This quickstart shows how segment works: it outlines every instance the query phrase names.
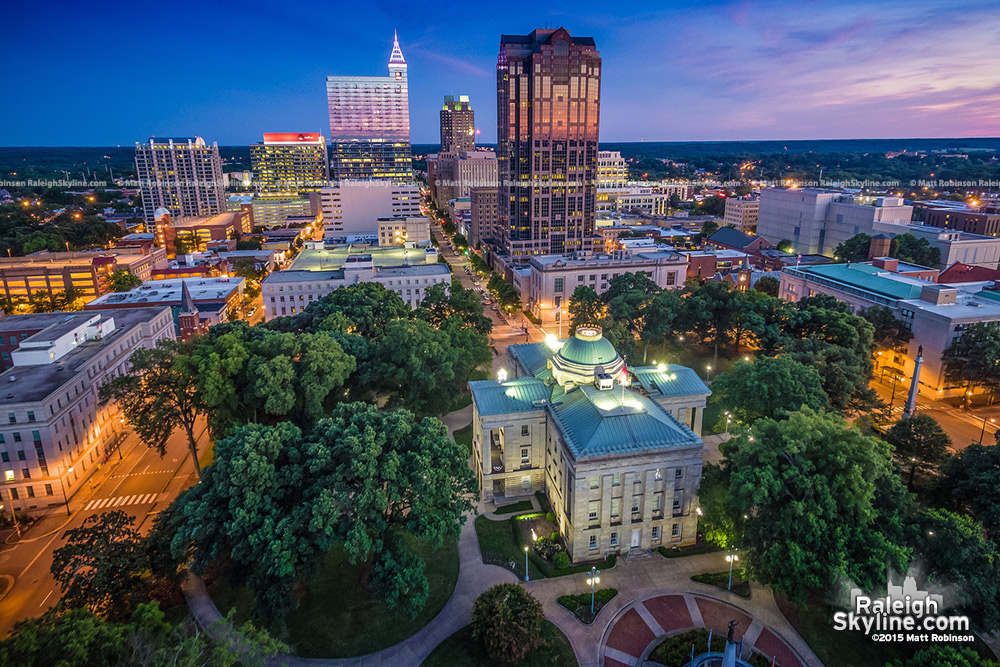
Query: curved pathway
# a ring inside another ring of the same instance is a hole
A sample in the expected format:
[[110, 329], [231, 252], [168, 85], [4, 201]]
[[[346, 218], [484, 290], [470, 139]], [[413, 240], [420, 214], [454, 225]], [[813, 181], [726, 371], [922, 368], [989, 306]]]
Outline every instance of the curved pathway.
[[[691, 575], [723, 571], [727, 566], [722, 552], [669, 559], [654, 554], [628, 563], [621, 557], [616, 567], [601, 572], [601, 588], [617, 588], [619, 594], [601, 610], [592, 625], [585, 625], [557, 602], [559, 596], [587, 592], [586, 573], [532, 581], [523, 584], [542, 602], [546, 617], [564, 632], [570, 641], [581, 667], [640, 665], [644, 656], [635, 640], [622, 643], [631, 627], [643, 637], [649, 632], [653, 638], [663, 635], [647, 622], [659, 602], [648, 601], [672, 596], [695, 600], [697, 608], [715, 609], [712, 604], [736, 606], [761, 629], [754, 639], [762, 652], [772, 639], [793, 653], [802, 667], [823, 667], [820, 662], [779, 611], [768, 589], [753, 584], [753, 598], [747, 601], [719, 588], [691, 581]], [[420, 631], [396, 645], [368, 655], [338, 659], [312, 659], [283, 655], [276, 656], [272, 663], [294, 666], [367, 667], [375, 665], [418, 666], [442, 641], [468, 624], [474, 600], [483, 590], [497, 583], [517, 581], [516, 576], [503, 567], [483, 564], [474, 526], [474, 515], [469, 515], [462, 529], [458, 545], [460, 571], [454, 592], [442, 610]], [[183, 583], [182, 588], [193, 615], [201, 627], [213, 635], [230, 635], [235, 631], [228, 626], [209, 596], [201, 579], [192, 575]], [[441, 418], [451, 433], [470, 423], [473, 409], [469, 406]], [[495, 517], [490, 515], [493, 506], [479, 503], [478, 513], [505, 520], [510, 516]], [[611, 654], [621, 658], [627, 656], [632, 660], [613, 662], [606, 654], [609, 648], [624, 652]], [[683, 627], [713, 627], [702, 613], [702, 622]], [[642, 619], [646, 628], [634, 622], [633, 614]], [[747, 631], [758, 629], [740, 624], [740, 628]], [[672, 628], [672, 621], [663, 620]]]

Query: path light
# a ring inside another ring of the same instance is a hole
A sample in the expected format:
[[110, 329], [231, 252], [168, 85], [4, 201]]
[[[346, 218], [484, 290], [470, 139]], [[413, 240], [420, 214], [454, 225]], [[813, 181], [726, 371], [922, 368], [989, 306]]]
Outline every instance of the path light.
[[594, 604], [596, 585], [600, 583], [600, 571], [594, 566], [592, 566], [591, 571], [588, 573], [587, 584], [591, 586], [592, 590], [591, 618], [594, 614]]
[[499, 382], [503, 382], [508, 378], [508, 374], [506, 369], [501, 368], [501, 369], [497, 371], [497, 378]]
[[667, 369], [666, 365], [662, 363], [661, 363], [657, 365], [657, 371], [660, 373], [664, 373]]
[[733, 565], [734, 563], [739, 561], [738, 555], [734, 554], [730, 554], [732, 555], [727, 555], [726, 559], [730, 564], [729, 577], [729, 581], [728, 585], [727, 590], [731, 590], [732, 579]]
[[530, 577], [528, 571], [528, 555], [529, 547], [524, 545], [525, 561], [525, 578], [524, 576], [525, 581], [529, 581]]

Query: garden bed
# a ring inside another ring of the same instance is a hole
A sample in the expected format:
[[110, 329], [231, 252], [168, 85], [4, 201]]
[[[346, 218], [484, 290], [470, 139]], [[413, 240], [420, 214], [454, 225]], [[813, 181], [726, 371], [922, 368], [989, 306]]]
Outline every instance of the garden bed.
[[703, 542], [695, 545], [684, 547], [676, 547], [670, 548], [663, 546], [659, 547], [657, 551], [661, 555], [666, 558], [678, 558], [717, 552], [723, 550], [712, 544]]
[[[667, 638], [650, 653], [649, 658], [650, 663], [665, 665], [672, 667], [687, 664], [690, 660], [693, 646], [695, 656], [709, 651], [723, 653], [727, 642], [725, 633], [716, 632], [710, 633], [709, 629], [699, 628], [686, 631], [680, 634]], [[747, 662], [754, 667], [771, 667], [771, 660], [758, 653], [753, 653]], [[709, 647], [709, 639], [711, 635], [711, 647]]]
[[557, 603], [573, 613], [581, 622], [588, 625], [592, 623], [603, 607], [617, 595], [617, 589], [612, 588], [598, 589], [593, 596], [593, 613], [591, 613], [592, 596], [590, 592], [581, 594], [560, 596]]
[[513, 514], [533, 511], [533, 505], [529, 499], [497, 507], [493, 513], [498, 515]]
[[730, 589], [729, 584], [729, 570], [722, 572], [708, 573], [692, 576], [692, 580], [696, 582], [710, 585], [724, 590], [728, 590], [734, 594], [747, 599], [751, 599], [751, 591], [750, 582], [743, 579], [741, 572], [737, 570], [732, 571], [732, 585]]

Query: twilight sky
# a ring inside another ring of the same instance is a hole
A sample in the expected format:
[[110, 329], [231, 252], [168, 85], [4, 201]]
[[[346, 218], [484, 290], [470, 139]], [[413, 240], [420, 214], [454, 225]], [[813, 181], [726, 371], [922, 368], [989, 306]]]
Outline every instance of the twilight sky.
[[665, 141], [1000, 136], [1000, 15], [995, 0], [907, 1], [701, 1], [541, 3], [537, 1], [392, 3], [387, 1], [270, 3], [262, 1], [91, 2], [7, 2], [0, 52], [4, 104], [0, 104], [0, 146], [128, 145], [149, 137], [199, 135], [223, 145], [249, 144], [266, 131], [329, 131], [325, 102], [326, 74], [384, 75], [395, 28], [409, 66], [412, 142], [437, 142], [439, 110], [443, 94], [470, 94], [483, 143], [495, 142], [495, 67], [500, 33], [527, 33], [537, 27], [566, 27], [571, 34], [593, 36], [603, 57], [601, 141]]

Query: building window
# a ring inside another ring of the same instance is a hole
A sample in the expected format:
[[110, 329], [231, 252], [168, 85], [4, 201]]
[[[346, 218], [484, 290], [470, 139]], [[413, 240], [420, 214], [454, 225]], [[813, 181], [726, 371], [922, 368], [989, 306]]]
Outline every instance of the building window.
[[679, 468], [675, 470], [675, 478], [678, 479], [683, 477], [683, 469]]
[[5, 450], [4, 452], [0, 452], [0, 460], [5, 463], [9, 463], [10, 459], [9, 455]]
[[27, 488], [26, 486], [27, 496], [29, 498], [34, 498], [35, 496], [33, 487], [29, 486]]
[[28, 422], [35, 422], [35, 414], [33, 411], [29, 411], [28, 410], [27, 415]]
[[662, 479], [662, 476], [661, 469], [657, 468], [654, 472], [654, 479], [658, 481]]
[[621, 500], [616, 498], [611, 500], [611, 517], [613, 520], [619, 518], [621, 506]]
[[610, 547], [617, 547], [619, 544], [619, 538], [617, 532], [612, 532], [610, 535]]
[[654, 503], [653, 510], [655, 512], [662, 512], [662, 507], [663, 493], [658, 493], [653, 496]]
[[619, 473], [614, 473], [613, 476], [613, 483], [612, 481], [613, 486], [617, 486], [621, 484], [621, 474]]
[[599, 484], [600, 480], [599, 476], [592, 476], [590, 479], [590, 487], [591, 489], [595, 489], [599, 488]]
[[675, 522], [672, 526], [671, 533], [672, 537], [680, 537], [681, 534], [680, 529], [680, 524]]
[[30, 470], [27, 468], [22, 468], [22, 478], [25, 479], [30, 479]]
[[521, 460], [522, 464], [529, 462], [530, 458], [530, 448], [521, 448]]
[[657, 541], [661, 539], [661, 526], [652, 526], [651, 536], [652, 540]]
[[17, 422], [16, 417], [14, 413], [8, 413], [8, 423], [11, 424], [16, 424]]
[[633, 513], [637, 513], [640, 511], [640, 507], [641, 501], [640, 503], [641, 496], [634, 496], [632, 501], [631, 512]]
[[[18, 490], [16, 488], [12, 488], [11, 490], [10, 488], [10, 495], [12, 500], [18, 500], [19, 498]], [[13, 479], [13, 473], [11, 470], [10, 475], [10, 479]]]
[[589, 539], [589, 550], [597, 550], [598, 546], [597, 537], [596, 535], [591, 535]]
[[596, 521], [598, 517], [599, 511], [599, 501], [590, 501], [588, 505], [588, 519], [591, 521]]
[[529, 426], [525, 424], [521, 426], [521, 435], [524, 436], [528, 436], [529, 434]]
[[672, 505], [674, 513], [679, 513], [681, 509], [681, 500], [678, 496], [673, 499], [673, 505]]
[[53, 494], [53, 489], [51, 484], [45, 484], [44, 486], [46, 495], [48, 496], [52, 496]]

